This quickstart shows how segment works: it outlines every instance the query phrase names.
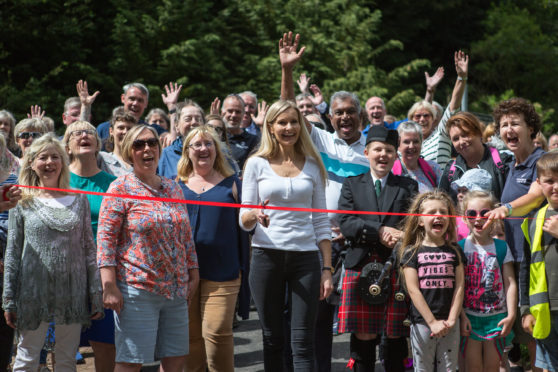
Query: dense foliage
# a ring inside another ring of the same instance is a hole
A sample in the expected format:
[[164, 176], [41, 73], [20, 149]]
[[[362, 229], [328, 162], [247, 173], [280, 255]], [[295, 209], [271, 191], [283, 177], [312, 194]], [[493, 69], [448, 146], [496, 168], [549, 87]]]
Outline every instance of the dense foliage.
[[521, 1], [448, 0], [443, 2], [340, 0], [323, 1], [313, 0], [160, 0], [0, 0], [2, 31], [0, 35], [0, 107], [12, 110], [18, 119], [23, 117], [31, 104], [39, 104], [59, 123], [65, 98], [74, 95], [77, 80], [86, 78], [91, 89], [102, 91], [94, 106], [94, 123], [102, 122], [120, 101], [121, 87], [125, 82], [142, 81], [151, 89], [150, 107], [162, 107], [160, 94], [165, 83], [177, 81], [185, 86], [181, 97], [192, 98], [207, 108], [214, 97], [249, 89], [270, 102], [278, 97], [280, 74], [276, 43], [283, 31], [290, 30], [300, 33], [307, 52], [295, 73], [307, 72], [327, 96], [337, 89], [354, 90], [364, 102], [371, 94], [385, 97], [389, 112], [401, 118], [413, 102], [424, 95], [424, 71], [434, 72], [437, 66], [445, 66], [446, 76], [436, 96], [437, 101], [447, 102], [455, 77], [453, 50], [464, 49], [471, 57], [469, 100], [472, 109], [489, 113], [496, 98], [516, 93], [538, 103], [545, 114], [545, 130], [554, 132], [557, 87], [558, 27], [555, 22], [558, 6], [551, 0]]

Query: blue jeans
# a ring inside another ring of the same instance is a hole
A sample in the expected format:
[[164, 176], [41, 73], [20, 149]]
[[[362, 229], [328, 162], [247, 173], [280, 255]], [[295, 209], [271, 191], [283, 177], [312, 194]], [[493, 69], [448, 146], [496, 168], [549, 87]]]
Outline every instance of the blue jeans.
[[318, 251], [302, 252], [287, 251], [253, 247], [252, 252], [251, 269], [249, 279], [252, 296], [258, 311], [263, 334], [264, 358], [264, 368], [266, 372], [272, 371], [283, 372], [283, 360], [282, 355], [284, 338], [283, 329], [283, 312], [286, 294], [290, 303], [291, 325], [291, 343], [294, 371], [314, 371], [314, 339], [316, 316], [318, 307], [321, 273]]

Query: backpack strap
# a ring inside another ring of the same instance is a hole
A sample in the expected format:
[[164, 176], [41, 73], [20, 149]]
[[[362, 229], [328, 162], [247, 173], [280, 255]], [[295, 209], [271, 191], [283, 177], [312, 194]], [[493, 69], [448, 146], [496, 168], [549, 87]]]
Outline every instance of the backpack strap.
[[504, 171], [504, 164], [503, 164], [499, 154], [499, 152], [496, 148], [488, 146], [494, 163], [499, 170], [503, 175]]
[[448, 173], [448, 180], [450, 184], [453, 180], [454, 175], [456, 170], [456, 165], [455, 167], [456, 162], [457, 161], [453, 160]]
[[499, 263], [500, 269], [502, 269], [503, 264], [507, 251], [507, 245], [505, 241], [498, 239], [495, 238], [494, 241], [498, 263]]
[[437, 184], [436, 176], [432, 168], [428, 162], [422, 158], [418, 157], [418, 162], [419, 166], [434, 188], [438, 185]]
[[401, 161], [402, 160], [398, 159], [394, 162], [394, 164], [391, 171], [394, 175], [401, 175], [402, 173], [402, 166]]

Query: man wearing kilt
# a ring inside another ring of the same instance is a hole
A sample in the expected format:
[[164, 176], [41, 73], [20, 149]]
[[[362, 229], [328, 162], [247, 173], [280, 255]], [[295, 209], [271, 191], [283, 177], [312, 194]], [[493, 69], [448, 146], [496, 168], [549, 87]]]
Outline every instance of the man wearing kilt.
[[[350, 364], [356, 372], [367, 371], [374, 371], [376, 357], [375, 348], [379, 341], [381, 333], [385, 332], [388, 338], [384, 350], [385, 369], [391, 372], [404, 370], [403, 363], [407, 350], [405, 338], [408, 334], [408, 329], [402, 325], [407, 312], [405, 302], [395, 301], [393, 289], [385, 303], [371, 305], [364, 301], [359, 293], [357, 284], [363, 268], [367, 264], [373, 262], [384, 264], [391, 255], [394, 247], [403, 233], [397, 228], [403, 217], [392, 215], [361, 215], [343, 214], [339, 216], [341, 232], [350, 243], [344, 262], [346, 272], [343, 281], [343, 290], [339, 312], [339, 333], [352, 332], [350, 341], [351, 359]], [[398, 132], [381, 126], [372, 126], [367, 135], [365, 153], [370, 165], [370, 171], [361, 175], [346, 178], [342, 186], [338, 209], [345, 210], [405, 213], [413, 197], [418, 191], [418, 184], [410, 178], [392, 175], [391, 169], [397, 157]], [[391, 283], [395, 284], [395, 270], [391, 268]]]

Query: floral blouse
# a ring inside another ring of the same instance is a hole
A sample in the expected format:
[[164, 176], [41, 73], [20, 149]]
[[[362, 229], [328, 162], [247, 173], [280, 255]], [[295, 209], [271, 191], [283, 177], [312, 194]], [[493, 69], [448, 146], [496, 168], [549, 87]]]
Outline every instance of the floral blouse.
[[[197, 257], [192, 237], [186, 204], [105, 196], [100, 208], [97, 238], [98, 249], [97, 256], [98, 268], [116, 266], [116, 281], [169, 298], [180, 297], [187, 298], [188, 270], [198, 268]], [[107, 192], [118, 194], [183, 199], [182, 189], [173, 181], [163, 177], [160, 189], [155, 190], [140, 181], [133, 172], [119, 177], [111, 185]]]

